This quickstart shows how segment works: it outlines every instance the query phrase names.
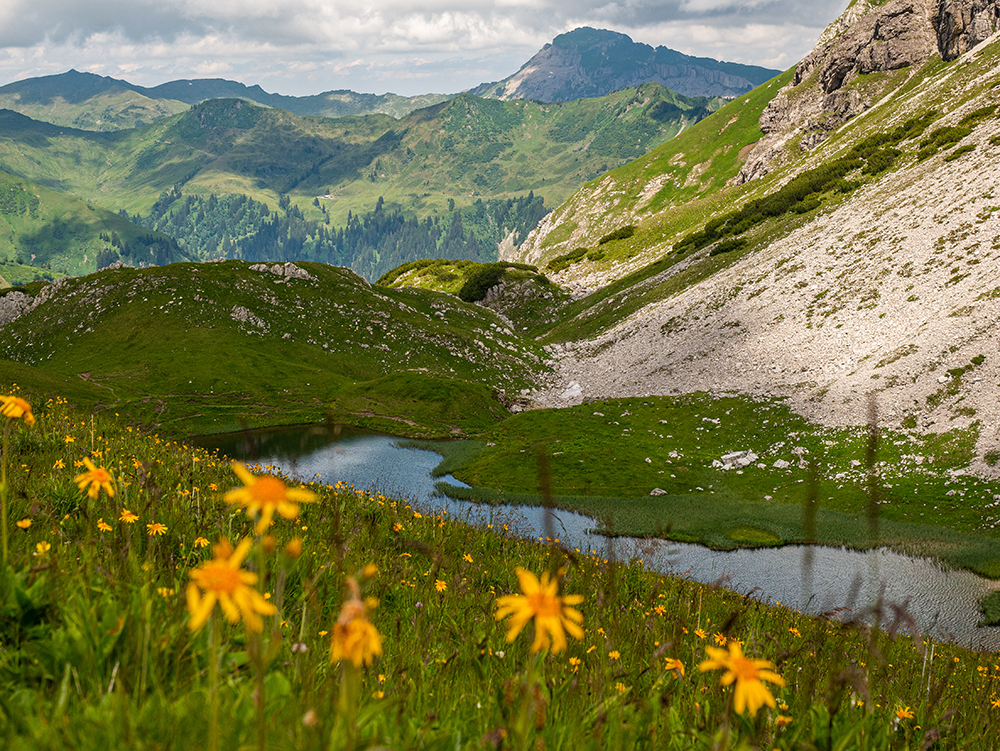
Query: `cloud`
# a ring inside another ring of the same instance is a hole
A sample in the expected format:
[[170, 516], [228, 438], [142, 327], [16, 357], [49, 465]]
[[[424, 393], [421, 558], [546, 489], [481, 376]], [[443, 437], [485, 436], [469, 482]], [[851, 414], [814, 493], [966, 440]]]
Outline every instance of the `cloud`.
[[[416, 75], [415, 88], [433, 82], [437, 91], [458, 91], [482, 82], [468, 77], [487, 73], [485, 80], [498, 80], [517, 70], [535, 51], [558, 34], [585, 25], [622, 31], [637, 41], [670, 47], [689, 54], [785, 68], [808, 52], [820, 31], [846, 7], [848, 0], [579, 0], [368, 0], [361, 4], [336, 0], [80, 0], [3, 0], [0, 4], [0, 82], [76, 68], [122, 76], [147, 86], [175, 78], [215, 75], [233, 76], [248, 83], [282, 82], [284, 93], [313, 93], [326, 89], [404, 80]], [[399, 72], [418, 58], [426, 61], [422, 71]], [[366, 65], [349, 64], [363, 58]]]

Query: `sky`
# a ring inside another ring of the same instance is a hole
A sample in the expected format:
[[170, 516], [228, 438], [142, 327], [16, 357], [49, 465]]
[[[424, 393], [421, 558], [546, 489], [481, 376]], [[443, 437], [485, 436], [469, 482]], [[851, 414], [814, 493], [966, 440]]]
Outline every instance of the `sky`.
[[627, 33], [634, 41], [674, 49], [687, 54], [784, 70], [808, 54], [822, 30], [846, 8], [850, 0], [415, 0], [27, 0], [0, 0], [0, 84], [74, 69], [124, 79], [144, 87], [186, 78], [224, 78], [261, 86], [269, 92], [300, 96], [338, 89], [411, 96], [423, 93], [455, 93], [511, 75], [554, 36], [584, 25]]

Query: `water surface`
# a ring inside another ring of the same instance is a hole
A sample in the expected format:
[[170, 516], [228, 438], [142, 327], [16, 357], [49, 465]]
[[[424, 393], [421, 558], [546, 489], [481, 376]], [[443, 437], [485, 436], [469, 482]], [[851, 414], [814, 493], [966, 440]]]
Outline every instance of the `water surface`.
[[522, 506], [495, 506], [454, 500], [441, 495], [436, 488], [437, 481], [467, 487], [452, 477], [431, 478], [441, 456], [431, 451], [400, 447], [398, 438], [344, 429], [335, 436], [320, 427], [259, 431], [246, 436], [208, 437], [203, 443], [234, 458], [273, 466], [299, 481], [347, 482], [356, 488], [400, 496], [422, 512], [446, 510], [450, 516], [482, 526], [507, 524], [511, 530], [529, 539], [551, 535], [569, 547], [619, 560], [641, 559], [648, 568], [708, 583], [719, 582], [736, 591], [811, 613], [837, 613], [842, 617], [858, 616], [873, 622], [871, 607], [879, 598], [886, 604], [882, 627], [892, 629], [892, 605], [903, 605], [919, 632], [977, 649], [1000, 650], [1000, 628], [977, 628], [979, 599], [1000, 585], [969, 572], [946, 569], [931, 559], [906, 556], [883, 549], [863, 552], [820, 546], [796, 546], [718, 551], [694, 544], [622, 537], [610, 538], [594, 533], [597, 523], [591, 518], [574, 512]]

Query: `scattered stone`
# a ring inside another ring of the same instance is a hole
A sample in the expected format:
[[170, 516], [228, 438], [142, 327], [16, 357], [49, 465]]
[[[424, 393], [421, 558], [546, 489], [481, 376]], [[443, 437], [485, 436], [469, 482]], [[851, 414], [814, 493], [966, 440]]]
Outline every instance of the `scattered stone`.
[[667, 495], [666, 491], [660, 488], [655, 488], [650, 492], [650, 496], [658, 496]]
[[561, 397], [564, 400], [572, 400], [581, 398], [583, 393], [582, 388], [579, 383], [575, 381], [571, 381], [567, 389], [562, 392]]

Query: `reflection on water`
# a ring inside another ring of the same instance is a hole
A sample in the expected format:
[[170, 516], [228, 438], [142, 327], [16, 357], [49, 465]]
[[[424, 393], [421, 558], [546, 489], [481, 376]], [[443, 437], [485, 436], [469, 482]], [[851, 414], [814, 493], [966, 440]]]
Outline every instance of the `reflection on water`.
[[[551, 535], [567, 546], [618, 560], [641, 559], [648, 568], [708, 583], [721, 582], [735, 591], [809, 612], [862, 617], [879, 598], [884, 602], [882, 627], [892, 629], [897, 613], [907, 614], [921, 632], [977, 649], [1000, 650], [1000, 628], [977, 628], [979, 598], [1000, 585], [965, 571], [945, 570], [929, 559], [908, 557], [882, 549], [862, 553], [839, 548], [794, 546], [718, 552], [698, 545], [634, 538], [608, 538], [594, 533], [595, 520], [580, 514], [559, 510], [549, 512], [539, 507], [491, 506], [453, 500], [441, 495], [435, 486], [438, 481], [465, 486], [449, 476], [435, 480], [430, 474], [441, 458], [434, 452], [398, 447], [396, 438], [345, 430], [335, 438], [321, 428], [286, 429], [254, 432], [251, 437], [209, 437], [204, 444], [235, 458], [274, 466], [301, 481], [317, 479], [325, 483], [344, 481], [357, 488], [401, 496], [420, 511], [445, 510], [452, 517], [480, 525], [508, 526], [510, 530], [529, 539]], [[907, 631], [905, 620], [894, 625]], [[803, 565], [809, 551], [812, 564]], [[901, 611], [890, 605], [906, 605]]]

